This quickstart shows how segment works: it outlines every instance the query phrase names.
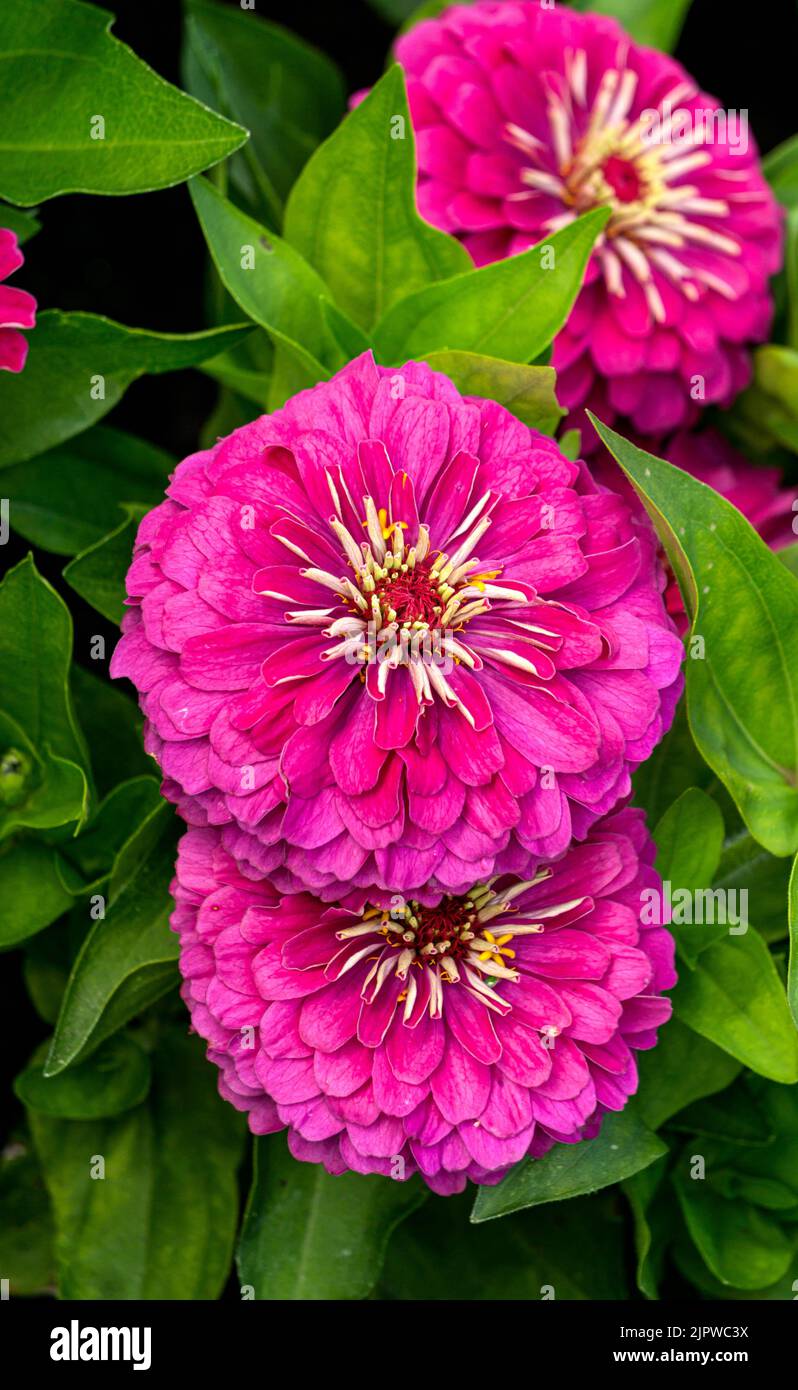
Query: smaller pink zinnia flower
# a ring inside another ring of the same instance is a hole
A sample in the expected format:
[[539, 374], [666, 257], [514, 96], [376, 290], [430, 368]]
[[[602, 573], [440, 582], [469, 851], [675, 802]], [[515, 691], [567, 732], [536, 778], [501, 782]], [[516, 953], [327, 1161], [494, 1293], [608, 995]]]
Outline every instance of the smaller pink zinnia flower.
[[[21, 289], [0, 284], [0, 369], [18, 373], [25, 366], [29, 343], [19, 329], [29, 329], [35, 327], [36, 301], [31, 294]], [[0, 281], [4, 281], [24, 263], [24, 257], [19, 249], [16, 234], [7, 229], [0, 228]]]
[[[634, 43], [614, 19], [530, 0], [455, 5], [412, 29], [398, 41], [396, 55], [406, 74], [419, 160], [418, 202], [423, 217], [462, 240], [478, 266], [521, 252], [595, 207], [609, 205], [612, 216], [591, 257], [581, 292], [552, 349], [561, 404], [574, 413], [570, 422], [584, 427], [584, 405], [606, 421], [623, 416], [635, 431], [656, 438], [695, 423], [703, 405], [728, 404], [750, 379], [749, 344], [767, 338], [773, 307], [767, 280], [781, 267], [783, 214], [763, 176], [756, 147], [741, 113], [725, 113], [674, 58]], [[597, 446], [591, 428], [582, 445]]]
[[285, 1128], [295, 1158], [320, 1163], [333, 1175], [349, 1170], [407, 1179], [419, 1170], [430, 1188], [444, 1195], [463, 1190], [467, 1179], [492, 1185], [525, 1156], [540, 1157], [556, 1143], [574, 1143], [597, 1134], [604, 1113], [622, 1110], [637, 1087], [636, 1050], [651, 1048], [672, 1007], [662, 992], [675, 985], [673, 938], [661, 921], [661, 885], [642, 811], [626, 808], [596, 824], [585, 841], [523, 881], [509, 875], [477, 883], [468, 894], [445, 896], [434, 908], [399, 896], [388, 910], [373, 905], [361, 890], [332, 905], [307, 892], [283, 893], [270, 881], [245, 878], [214, 828], [190, 828], [180, 842], [172, 924], [181, 941], [182, 992], [196, 1030], [208, 1043], [208, 1056], [220, 1069], [220, 1094], [248, 1115], [251, 1130], [260, 1135]]

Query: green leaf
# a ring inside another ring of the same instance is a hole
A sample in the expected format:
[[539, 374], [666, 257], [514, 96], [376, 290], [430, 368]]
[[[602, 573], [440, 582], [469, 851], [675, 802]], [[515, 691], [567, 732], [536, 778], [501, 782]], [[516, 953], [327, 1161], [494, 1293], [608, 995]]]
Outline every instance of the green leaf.
[[466, 352], [444, 351], [427, 354], [426, 360], [430, 367], [449, 376], [463, 395], [472, 395], [498, 402], [531, 428], [552, 435], [565, 412], [559, 407], [555, 393], [556, 374], [552, 368], [514, 363]]
[[251, 1287], [257, 1300], [353, 1300], [367, 1298], [378, 1278], [389, 1236], [396, 1225], [426, 1198], [419, 1178], [404, 1182], [349, 1172], [332, 1178], [320, 1165], [297, 1162], [288, 1152], [283, 1135], [255, 1140], [253, 1183], [244, 1220], [238, 1254], [240, 1284]]
[[597, 432], [632, 481], [653, 518], [681, 584], [683, 597], [694, 622], [691, 646], [699, 636], [704, 643], [687, 662], [688, 713], [693, 734], [702, 755], [728, 789], [753, 835], [772, 853], [783, 855], [798, 849], [798, 584], [738, 511], [713, 489], [664, 461], [642, 451], [596, 420]]
[[775, 858], [764, 850], [745, 829], [741, 828], [734, 834], [727, 836], [714, 880], [714, 886], [726, 890], [746, 891], [753, 908], [754, 925], [767, 941], [780, 940], [787, 934], [788, 928], [786, 909], [791, 864], [789, 860]]
[[345, 94], [341, 77], [332, 60], [282, 27], [268, 22], [256, 14], [201, 0], [187, 0], [183, 65], [188, 89], [243, 124], [251, 133], [250, 141], [231, 163], [231, 176], [240, 190], [261, 198], [265, 209], [277, 218], [290, 188], [315, 147], [335, 126], [342, 115]]
[[[200, 1041], [173, 1030], [160, 1037], [154, 1057], [153, 1087], [147, 1102], [119, 1117], [93, 1121], [58, 1120], [30, 1111], [32, 1130], [52, 1199], [56, 1223], [60, 1297], [65, 1299], [190, 1300], [218, 1298], [227, 1278], [238, 1214], [236, 1171], [243, 1138], [241, 1117], [218, 1097], [214, 1069], [207, 1064]], [[97, 1177], [97, 1157], [104, 1160], [104, 1178]]]
[[16, 233], [19, 245], [23, 244], [41, 230], [41, 225], [37, 217], [30, 213], [24, 212], [17, 208], [3, 204], [0, 208], [0, 226]]
[[623, 27], [637, 43], [669, 53], [675, 49], [692, 0], [571, 0], [572, 8], [579, 10], [586, 10], [617, 19]]
[[56, 850], [36, 840], [21, 840], [7, 843], [0, 852], [0, 875], [4, 889], [0, 895], [0, 951], [27, 939], [47, 926], [71, 906], [72, 898], [66, 890], [56, 867]]
[[[707, 885], [711, 884], [719, 862], [724, 836], [723, 818], [717, 804], [701, 790], [691, 787], [679, 797], [660, 820], [654, 832], [657, 854], [656, 869], [669, 889], [668, 895], [673, 905], [673, 919], [670, 926], [680, 954], [691, 967], [701, 951], [727, 932], [725, 898], [721, 912], [715, 912], [716, 901]], [[700, 921], [682, 921], [680, 894], [689, 895], [690, 917], [701, 917]], [[714, 921], [715, 916], [723, 917], [723, 922]]]
[[486, 1223], [475, 1226], [469, 1222], [470, 1193], [431, 1201], [399, 1226], [391, 1238], [377, 1297], [408, 1301], [422, 1294], [425, 1302], [458, 1300], [459, 1304], [487, 1300], [504, 1303], [511, 1294], [513, 1300], [534, 1301], [553, 1297], [558, 1300], [624, 1300], [630, 1295], [626, 1275], [625, 1227], [616, 1203], [599, 1196], [543, 1206], [498, 1224]]
[[0, 587], [0, 708], [21, 727], [37, 751], [49, 747], [56, 756], [85, 768], [87, 763], [85, 746], [76, 722], [69, 687], [69, 672], [72, 644], [72, 622], [66, 604], [37, 570], [30, 555], [8, 572]]
[[64, 569], [63, 577], [75, 591], [110, 621], [119, 624], [124, 613], [125, 591], [125, 577], [131, 561], [135, 538], [139, 523], [147, 508], [136, 504], [125, 504], [122, 509], [126, 514], [124, 520], [109, 533], [71, 561]]
[[129, 328], [97, 315], [49, 310], [39, 316], [24, 373], [13, 377], [8, 372], [0, 375], [0, 410], [4, 423], [0, 444], [0, 467], [15, 464], [51, 449], [91, 426], [118, 403], [128, 386], [142, 374], [172, 371], [196, 365], [243, 338], [250, 330], [248, 325], [236, 325], [184, 335], [164, 334]]
[[798, 856], [793, 863], [788, 892], [788, 914], [790, 946], [787, 987], [788, 1002], [793, 1019], [798, 1027]]
[[228, 156], [246, 140], [248, 133], [168, 84], [108, 32], [114, 17], [98, 8], [68, 0], [41, 0], [4, 8], [0, 14], [0, 78], [4, 94], [3, 140], [0, 144], [0, 195], [25, 207], [65, 192], [129, 194], [171, 186]]
[[636, 1280], [638, 1289], [649, 1299], [658, 1299], [658, 1289], [668, 1242], [670, 1217], [667, 1189], [663, 1185], [666, 1174], [667, 1157], [663, 1156], [624, 1182], [622, 1186], [632, 1211], [635, 1231], [635, 1248], [637, 1257]]
[[687, 1107], [672, 1121], [672, 1128], [678, 1131], [738, 1144], [761, 1146], [771, 1143], [774, 1136], [761, 1107], [757, 1104], [748, 1087], [739, 1081], [735, 1085]]
[[206, 179], [195, 179], [189, 186], [196, 213], [223, 284], [242, 309], [288, 351], [302, 370], [307, 385], [329, 376], [324, 363], [330, 351], [330, 339], [321, 308], [322, 299], [330, 296], [327, 288], [316, 273], [290, 245], [270, 232], [223, 197]]
[[75, 894], [86, 893], [98, 887], [114, 867], [122, 850], [130, 840], [132, 827], [139, 827], [142, 822], [158, 815], [163, 805], [157, 780], [151, 776], [141, 776], [118, 784], [103, 801], [90, 821], [78, 837], [61, 845], [60, 850], [62, 865], [66, 862], [73, 873], [65, 875], [66, 886]]
[[53, 1227], [49, 1199], [38, 1161], [26, 1144], [16, 1142], [8, 1145], [0, 1155], [0, 1268], [9, 1282], [9, 1295], [13, 1297], [52, 1292], [54, 1281]]
[[99, 794], [103, 796], [119, 782], [156, 772], [154, 760], [143, 751], [141, 735], [142, 717], [137, 706], [121, 687], [75, 664], [72, 669], [72, 683], [75, 707], [81, 728], [91, 734], [91, 762]]
[[798, 1035], [789, 1011], [784, 989], [767, 946], [758, 934], [750, 928], [744, 935], [729, 936], [702, 951], [694, 970], [682, 974], [673, 996], [676, 1015], [690, 1027], [763, 1076], [785, 1083], [798, 1082]]
[[777, 1222], [752, 1205], [738, 1200], [727, 1200], [713, 1189], [711, 1166], [703, 1180], [693, 1179], [684, 1172], [688, 1161], [683, 1157], [682, 1166], [673, 1180], [688, 1230], [708, 1268], [721, 1282], [743, 1289], [763, 1288], [781, 1278], [791, 1264], [793, 1256], [792, 1243]]
[[141, 1103], [146, 1097], [150, 1088], [151, 1070], [149, 1057], [129, 1035], [120, 1034], [105, 1043], [86, 1061], [55, 1077], [45, 1078], [42, 1065], [33, 1062], [15, 1079], [14, 1088], [17, 1097], [29, 1108], [54, 1118], [78, 1120], [88, 1120], [115, 1116]]
[[531, 362], [547, 348], [565, 321], [583, 282], [584, 272], [595, 241], [607, 221], [610, 209], [600, 208], [587, 213], [526, 252], [455, 276], [406, 296], [391, 307], [374, 332], [375, 345], [380, 361], [399, 364], [440, 350], [459, 349], [518, 362]]
[[764, 156], [762, 162], [763, 171], [778, 200], [789, 209], [798, 206], [798, 134], [791, 137]]
[[6, 839], [20, 829], [45, 830], [80, 821], [85, 811], [87, 788], [85, 772], [77, 764], [53, 754], [47, 743], [39, 754], [17, 722], [0, 708], [0, 840]]
[[650, 824], [655, 825], [679, 796], [693, 786], [705, 790], [713, 780], [713, 774], [701, 757], [695, 745], [687, 719], [686, 702], [680, 701], [671, 727], [651, 755], [633, 774], [634, 802], [646, 811]]
[[666, 1146], [642, 1123], [632, 1104], [620, 1113], [607, 1115], [597, 1138], [572, 1145], [557, 1144], [543, 1158], [523, 1160], [498, 1186], [479, 1188], [471, 1220], [477, 1223], [504, 1216], [524, 1208], [594, 1192], [629, 1177], [650, 1164], [667, 1151]]
[[104, 426], [96, 426], [65, 444], [3, 472], [2, 494], [10, 499], [10, 522], [13, 529], [32, 544], [60, 555], [74, 556], [97, 542], [119, 523], [121, 505], [127, 503], [157, 504], [176, 462], [166, 453], [147, 441]]
[[179, 954], [179, 940], [167, 926], [172, 903], [168, 890], [174, 871], [176, 827], [170, 807], [163, 806], [161, 838], [87, 936], [71, 973], [45, 1069], [46, 1076], [54, 1076], [93, 1051], [104, 1040], [171, 988], [177, 977], [175, 962]]
[[688, 1027], [677, 1018], [672, 1018], [660, 1032], [656, 1047], [638, 1055], [639, 1088], [635, 1103], [642, 1120], [651, 1130], [657, 1130], [668, 1120], [693, 1102], [722, 1090], [733, 1081], [740, 1071], [740, 1064], [721, 1049]]
[[470, 268], [471, 259], [461, 244], [421, 219], [416, 208], [416, 172], [415, 147], [402, 70], [395, 64], [312, 157], [291, 192], [286, 211], [285, 235], [328, 284], [334, 300], [363, 330], [370, 331], [398, 299]]

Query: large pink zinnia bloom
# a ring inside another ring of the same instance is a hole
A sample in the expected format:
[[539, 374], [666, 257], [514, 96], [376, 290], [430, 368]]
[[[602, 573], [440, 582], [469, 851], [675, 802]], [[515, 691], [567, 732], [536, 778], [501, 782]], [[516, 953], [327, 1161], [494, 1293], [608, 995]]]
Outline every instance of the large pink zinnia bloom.
[[[29, 293], [20, 289], [0, 284], [0, 369], [18, 373], [24, 368], [29, 344], [20, 329], [29, 329], [35, 327], [36, 299]], [[0, 227], [0, 281], [4, 281], [24, 263], [24, 257], [19, 249], [16, 235], [9, 230]]]
[[605, 422], [620, 414], [640, 433], [655, 437], [693, 422], [703, 404], [729, 403], [749, 380], [748, 342], [766, 339], [773, 313], [767, 279], [781, 264], [781, 213], [762, 175], [753, 138], [732, 123], [674, 59], [635, 44], [613, 19], [527, 3], [482, 2], [421, 22], [397, 43], [397, 56], [405, 70], [418, 145], [420, 210], [433, 224], [460, 237], [479, 265], [526, 249], [594, 206], [611, 204], [613, 214], [589, 264], [584, 288], [553, 349], [561, 404], [578, 412], [570, 423], [584, 424], [581, 407], [590, 406]]
[[474, 886], [468, 897], [445, 897], [436, 908], [398, 900], [391, 912], [369, 907], [366, 893], [332, 906], [306, 893], [282, 895], [270, 881], [244, 878], [215, 829], [189, 829], [180, 843], [172, 925], [180, 935], [183, 996], [220, 1072], [220, 1093], [248, 1115], [251, 1129], [258, 1135], [287, 1127], [289, 1146], [297, 1159], [320, 1162], [333, 1174], [349, 1169], [404, 1179], [419, 1170], [435, 1192], [461, 1191], [467, 1179], [492, 1184], [525, 1155], [540, 1156], [556, 1142], [573, 1143], [596, 1134], [605, 1111], [621, 1111], [638, 1084], [634, 1050], [652, 1047], [672, 1005], [661, 993], [675, 984], [672, 937], [666, 927], [641, 923], [641, 894], [661, 891], [642, 812], [626, 808], [594, 826], [587, 841], [524, 883], [510, 878]]
[[165, 790], [192, 824], [223, 824], [225, 845], [254, 877], [269, 872], [281, 888], [308, 887], [331, 899], [353, 887], [417, 893], [429, 902], [499, 871], [525, 874], [531, 858], [557, 855], [630, 792], [630, 770], [649, 755], [670, 721], [679, 691], [682, 649], [665, 612], [653, 531], [632, 526], [628, 505], [560, 454], [556, 446], [492, 402], [462, 397], [447, 378], [420, 364], [384, 369], [367, 354], [324, 383], [178, 466], [166, 500], [142, 521], [127, 584], [132, 606], [110, 669], [137, 685], [148, 721], [147, 746], [166, 772]]

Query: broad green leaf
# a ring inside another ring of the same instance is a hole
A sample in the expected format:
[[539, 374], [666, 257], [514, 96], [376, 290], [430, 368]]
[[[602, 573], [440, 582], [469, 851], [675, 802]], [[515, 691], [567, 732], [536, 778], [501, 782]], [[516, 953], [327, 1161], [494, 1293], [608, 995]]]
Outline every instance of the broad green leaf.
[[41, 753], [36, 750], [25, 732], [11, 716], [0, 708], [0, 842], [22, 829], [45, 830], [80, 821], [84, 814], [87, 788], [85, 772], [76, 763], [57, 757], [46, 743]]
[[265, 410], [268, 386], [268, 377], [263, 373], [255, 369], [242, 367], [233, 361], [230, 354], [222, 354], [202, 364], [200, 370], [223, 386], [256, 405], [260, 414]]
[[48, 1194], [36, 1156], [23, 1142], [13, 1142], [0, 1155], [0, 1268], [9, 1282], [10, 1298], [53, 1291], [55, 1266], [53, 1247], [54, 1234]]
[[[654, 832], [657, 854], [656, 867], [673, 908], [673, 921], [669, 924], [680, 954], [691, 967], [702, 950], [727, 932], [725, 899], [722, 894], [720, 903], [716, 901], [710, 888], [720, 858], [724, 834], [723, 818], [717, 804], [700, 789], [690, 788], [675, 801], [659, 822]], [[690, 910], [684, 913], [684, 898]]]
[[77, 909], [73, 906], [66, 916], [32, 938], [25, 946], [23, 962], [23, 977], [33, 1004], [42, 1019], [52, 1026], [56, 1023], [73, 960], [92, 923], [81, 905]]
[[70, 561], [62, 575], [74, 590], [111, 622], [120, 623], [124, 612], [125, 590], [125, 577], [130, 564], [138, 525], [146, 510], [142, 505], [126, 504], [120, 509], [126, 513], [123, 520], [108, 534]]
[[776, 196], [781, 203], [790, 208], [798, 206], [798, 134], [791, 137], [764, 156], [762, 162], [763, 171]]
[[103, 796], [119, 782], [143, 775], [153, 775], [156, 771], [154, 760], [144, 752], [141, 737], [142, 717], [137, 706], [118, 683], [113, 685], [107, 676], [103, 678], [75, 664], [72, 669], [72, 683], [75, 708], [81, 728], [90, 731], [91, 739], [90, 751], [92, 767], [99, 794]]
[[105, 426], [96, 426], [67, 443], [3, 472], [2, 492], [10, 501], [10, 523], [13, 529], [33, 544], [56, 554], [73, 556], [95, 544], [120, 522], [120, 505], [127, 503], [156, 503], [162, 499], [168, 477], [175, 465], [173, 458], [149, 442]]
[[667, 1157], [663, 1156], [621, 1184], [633, 1214], [635, 1234], [635, 1249], [637, 1258], [636, 1279], [638, 1288], [648, 1299], [658, 1299], [658, 1289], [670, 1230], [669, 1189], [665, 1184]]
[[659, 49], [664, 52], [672, 52], [676, 46], [692, 0], [571, 0], [572, 8], [579, 10], [586, 10], [616, 19], [637, 43]]
[[46, 1076], [54, 1076], [78, 1060], [82, 1060], [103, 1041], [173, 986], [177, 977], [175, 962], [179, 954], [178, 938], [169, 930], [168, 921], [172, 905], [168, 889], [174, 872], [176, 827], [169, 809], [165, 807], [163, 832], [149, 856], [143, 861], [100, 920], [96, 922], [85, 941], [71, 973], [45, 1069]]
[[228, 156], [244, 142], [248, 133], [168, 84], [108, 32], [114, 17], [94, 6], [67, 0], [40, 0], [5, 7], [0, 12], [0, 81], [3, 91], [4, 120], [0, 154], [0, 195], [25, 207], [66, 192], [130, 194], [173, 185]]
[[342, 78], [330, 58], [285, 29], [262, 18], [256, 13], [202, 0], [187, 0], [183, 68], [188, 89], [249, 129], [251, 140], [231, 161], [231, 175], [239, 190], [262, 200], [264, 210], [279, 219], [284, 199], [314, 148], [338, 123], [345, 105]]
[[69, 687], [69, 672], [72, 644], [72, 622], [66, 604], [38, 571], [30, 555], [6, 574], [0, 589], [0, 708], [21, 727], [37, 751], [49, 747], [56, 756], [86, 768], [86, 746], [76, 723]]
[[742, 1080], [724, 1090], [690, 1105], [673, 1119], [672, 1128], [679, 1131], [743, 1145], [760, 1146], [770, 1144], [774, 1136], [763, 1110], [757, 1103], [750, 1090]]
[[194, 366], [241, 339], [250, 331], [249, 325], [236, 325], [184, 335], [164, 334], [129, 328], [101, 316], [50, 310], [39, 315], [24, 374], [0, 374], [0, 411], [4, 424], [0, 442], [0, 467], [19, 463], [63, 443], [99, 420], [119, 401], [129, 385], [144, 373], [161, 373]]
[[309, 385], [330, 375], [324, 364], [330, 349], [330, 339], [321, 308], [322, 299], [329, 296], [329, 291], [317, 274], [290, 245], [270, 232], [223, 197], [206, 179], [195, 179], [189, 186], [196, 213], [223, 284], [242, 309], [268, 332], [295, 359]]
[[688, 1161], [683, 1157], [680, 1169], [674, 1177], [674, 1184], [689, 1233], [711, 1272], [723, 1283], [746, 1289], [763, 1288], [780, 1279], [793, 1261], [793, 1244], [777, 1222], [756, 1207], [740, 1200], [728, 1200], [714, 1191], [711, 1168], [703, 1180], [691, 1178], [686, 1170]]
[[767, 946], [755, 930], [750, 927], [744, 935], [729, 936], [702, 951], [695, 968], [682, 973], [673, 997], [676, 1014], [688, 1026], [761, 1075], [783, 1083], [798, 1082], [798, 1034], [789, 1010], [783, 986]]
[[143, 822], [160, 815], [163, 803], [156, 778], [151, 776], [141, 776], [118, 784], [104, 800], [78, 837], [60, 845], [61, 864], [66, 886], [75, 894], [85, 893], [98, 887], [116, 866], [121, 853], [135, 831]]
[[159, 797], [158, 804], [151, 807], [144, 817], [136, 821], [134, 828], [128, 827], [128, 835], [115, 857], [108, 887], [108, 900], [113, 904], [120, 895], [135, 879], [157, 849], [160, 841], [173, 827], [171, 806]]
[[[237, 1169], [244, 1132], [240, 1115], [217, 1096], [215, 1070], [206, 1062], [200, 1041], [173, 1030], [160, 1037], [153, 1061], [153, 1084], [148, 1101], [118, 1117], [92, 1121], [58, 1120], [30, 1111], [31, 1126], [54, 1207], [60, 1297], [65, 1299], [190, 1300], [218, 1298], [227, 1278], [238, 1214]], [[104, 1178], [97, 1177], [97, 1157], [104, 1161]]]
[[729, 790], [753, 836], [772, 853], [784, 855], [798, 848], [798, 582], [771, 552], [738, 510], [711, 488], [664, 461], [642, 451], [596, 420], [599, 435], [632, 481], [653, 518], [677, 574], [693, 625], [687, 663], [688, 712], [693, 735], [702, 755]]
[[16, 233], [19, 245], [23, 244], [37, 233], [41, 229], [41, 225], [37, 217], [28, 212], [24, 212], [18, 208], [3, 204], [0, 208], [0, 226]]
[[443, 351], [428, 354], [425, 359], [430, 367], [447, 375], [464, 395], [472, 395], [495, 401], [504, 406], [525, 424], [543, 433], [553, 434], [564, 412], [558, 405], [555, 390], [556, 375], [551, 367], [508, 362], [467, 352]]
[[394, 64], [310, 160], [291, 192], [286, 211], [285, 236], [323, 277], [335, 301], [364, 331], [370, 331], [398, 299], [471, 268], [471, 259], [460, 243], [429, 225], [417, 213], [415, 147], [402, 70]]
[[424, 1301], [505, 1302], [508, 1297], [523, 1301], [555, 1300], [624, 1300], [630, 1295], [626, 1274], [625, 1227], [617, 1203], [597, 1196], [542, 1206], [501, 1223], [469, 1224], [470, 1192], [458, 1196], [432, 1200], [400, 1225], [391, 1238], [377, 1297], [408, 1301], [422, 1294]]
[[48, 1116], [61, 1119], [86, 1120], [115, 1116], [140, 1104], [146, 1097], [150, 1087], [151, 1073], [150, 1058], [129, 1035], [120, 1034], [105, 1043], [86, 1061], [55, 1077], [45, 1078], [40, 1060], [31, 1063], [14, 1081], [14, 1090], [19, 1100], [29, 1108]]
[[638, 1055], [639, 1088], [635, 1103], [642, 1120], [651, 1130], [657, 1130], [668, 1120], [693, 1102], [722, 1090], [731, 1083], [740, 1071], [740, 1064], [721, 1049], [688, 1027], [677, 1018], [673, 1018], [660, 1031], [656, 1047]]
[[727, 836], [714, 880], [714, 885], [727, 891], [736, 890], [738, 896], [743, 891], [747, 892], [752, 923], [767, 941], [781, 940], [788, 934], [787, 906], [788, 888], [791, 867], [789, 859], [776, 859], [761, 847], [745, 829], [741, 828], [735, 833]]
[[632, 1104], [623, 1111], [605, 1116], [598, 1138], [571, 1145], [556, 1144], [543, 1158], [523, 1160], [498, 1186], [479, 1188], [471, 1220], [476, 1223], [493, 1219], [529, 1207], [591, 1193], [629, 1177], [647, 1166], [667, 1151], [666, 1147], [641, 1121]]
[[418, 1178], [403, 1183], [375, 1175], [365, 1176], [351, 1172], [332, 1177], [318, 1164], [298, 1163], [287, 1150], [284, 1135], [256, 1139], [253, 1180], [238, 1251], [238, 1269], [242, 1288], [250, 1287], [257, 1300], [353, 1300], [367, 1298], [378, 1278], [389, 1236], [396, 1225], [425, 1199], [425, 1190]]
[[65, 888], [56, 866], [56, 850], [37, 840], [21, 839], [7, 844], [0, 849], [0, 878], [3, 882], [0, 897], [0, 951], [27, 939], [47, 926], [69, 908], [73, 900]]
[[793, 1019], [798, 1027], [798, 856], [794, 862], [789, 882], [788, 897], [788, 912], [790, 947], [787, 988], [787, 994], [789, 1005]]
[[444, 349], [463, 350], [518, 362], [532, 362], [551, 342], [563, 324], [582, 285], [585, 269], [595, 241], [610, 215], [606, 207], [589, 212], [524, 253], [458, 275], [405, 296], [390, 308], [374, 334], [376, 351], [382, 362], [399, 364]]
[[771, 1285], [756, 1289], [742, 1289], [720, 1282], [709, 1270], [689, 1237], [685, 1235], [683, 1239], [677, 1241], [673, 1248], [674, 1258], [680, 1273], [704, 1295], [713, 1300], [778, 1301], [793, 1301], [798, 1285], [798, 1250], [794, 1251], [792, 1262], [780, 1279]]

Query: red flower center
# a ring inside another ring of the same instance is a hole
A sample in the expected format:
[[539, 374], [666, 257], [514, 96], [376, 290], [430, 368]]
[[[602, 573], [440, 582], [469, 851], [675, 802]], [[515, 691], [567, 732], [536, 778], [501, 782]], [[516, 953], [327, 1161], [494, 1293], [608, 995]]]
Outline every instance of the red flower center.
[[617, 155], [612, 155], [603, 163], [602, 170], [605, 179], [612, 189], [617, 199], [622, 203], [631, 203], [639, 200], [643, 195], [645, 185], [634, 162]]
[[390, 571], [384, 578], [377, 581], [375, 590], [382, 612], [393, 616], [389, 621], [397, 621], [400, 625], [408, 623], [420, 623], [433, 628], [437, 627], [445, 604], [442, 599], [439, 575], [431, 573], [429, 561], [425, 561], [411, 570]]

